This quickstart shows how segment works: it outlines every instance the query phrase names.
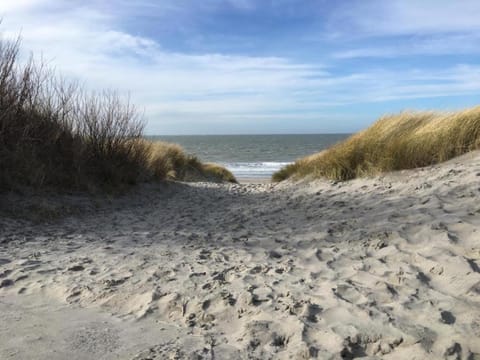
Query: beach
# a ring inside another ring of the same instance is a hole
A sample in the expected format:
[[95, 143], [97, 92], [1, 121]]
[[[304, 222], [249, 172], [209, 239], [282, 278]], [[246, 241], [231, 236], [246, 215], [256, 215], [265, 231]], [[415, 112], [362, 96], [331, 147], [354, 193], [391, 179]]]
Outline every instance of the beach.
[[[480, 359], [480, 152], [476, 151], [435, 166], [343, 182], [322, 180], [293, 182], [225, 184], [172, 182], [144, 185], [120, 197], [93, 199], [84, 195], [59, 196], [52, 194], [26, 200], [16, 194], [2, 195], [0, 225], [0, 358], [7, 359], [349, 359], [364, 357], [387, 359]], [[15, 217], [42, 208], [44, 217]]]

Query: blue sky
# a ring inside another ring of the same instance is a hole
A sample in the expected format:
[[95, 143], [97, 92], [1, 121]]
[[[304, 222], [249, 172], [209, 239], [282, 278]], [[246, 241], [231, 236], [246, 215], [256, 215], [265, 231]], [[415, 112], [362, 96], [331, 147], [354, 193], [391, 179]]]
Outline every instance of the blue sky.
[[0, 30], [7, 39], [22, 34], [24, 48], [42, 57], [67, 77], [79, 79], [90, 89], [115, 88], [130, 94], [132, 99], [144, 111], [148, 122], [146, 132], [152, 134], [296, 133], [353, 132], [365, 127], [381, 115], [408, 109], [441, 109], [450, 110], [477, 105], [480, 100], [480, 0], [296, 0], [114, 0], [0, 0], [0, 14], [3, 18]]

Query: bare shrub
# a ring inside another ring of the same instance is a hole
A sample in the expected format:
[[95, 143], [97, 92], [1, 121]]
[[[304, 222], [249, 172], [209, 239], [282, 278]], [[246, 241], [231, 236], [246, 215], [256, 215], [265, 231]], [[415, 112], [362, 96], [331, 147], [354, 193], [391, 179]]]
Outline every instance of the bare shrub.
[[[121, 98], [115, 91], [89, 93], [76, 83], [64, 80], [42, 64], [36, 64], [31, 58], [23, 65], [19, 58], [20, 40], [10, 42], [0, 39], [0, 191], [20, 188], [24, 186], [39, 187], [52, 187], [56, 189], [99, 189], [116, 190], [142, 181], [171, 179], [184, 180], [191, 178], [205, 177], [207, 172], [197, 158], [186, 154], [181, 147], [172, 144], [152, 143], [143, 138], [144, 121], [142, 115], [128, 99]], [[213, 178], [223, 180], [227, 170], [223, 172], [217, 169]], [[210, 170], [208, 177], [212, 178]]]
[[20, 41], [10, 42], [0, 39], [0, 189], [10, 189], [25, 185], [38, 187], [49, 186], [68, 188], [114, 187], [131, 184], [143, 179], [146, 175], [146, 150], [140, 145], [144, 124], [138, 111], [128, 101], [124, 101], [114, 92], [104, 92], [97, 94], [89, 94], [73, 82], [67, 82], [41, 64], [37, 64], [31, 59], [24, 64], [19, 60]]

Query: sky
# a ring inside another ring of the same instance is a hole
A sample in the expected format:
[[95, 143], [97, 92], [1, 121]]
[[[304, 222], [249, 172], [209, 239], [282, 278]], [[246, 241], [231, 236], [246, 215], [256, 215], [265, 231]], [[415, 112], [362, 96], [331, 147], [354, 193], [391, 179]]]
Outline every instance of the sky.
[[130, 94], [131, 100], [145, 113], [147, 134], [213, 134], [350, 133], [366, 127], [380, 116], [410, 109], [454, 110], [480, 104], [480, 0], [170, 0], [0, 0], [0, 32], [3, 38], [14, 38], [21, 34], [23, 50], [43, 59], [65, 77], [79, 80], [90, 90], [117, 89], [123, 94]]

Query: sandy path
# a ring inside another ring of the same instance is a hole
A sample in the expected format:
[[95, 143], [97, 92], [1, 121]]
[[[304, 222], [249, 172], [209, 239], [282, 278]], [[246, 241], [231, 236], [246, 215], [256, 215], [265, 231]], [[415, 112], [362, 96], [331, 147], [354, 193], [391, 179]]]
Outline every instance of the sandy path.
[[439, 166], [415, 171], [408, 171], [377, 178], [334, 184], [327, 182], [276, 185], [268, 184], [219, 185], [215, 184], [176, 184], [138, 189], [136, 193], [85, 213], [47, 224], [33, 224], [5, 219], [0, 221], [0, 358], [15, 359], [31, 358], [52, 359], [52, 351], [77, 359], [88, 358], [93, 350], [97, 359], [137, 359], [192, 358], [196, 359], [347, 358], [370, 356], [388, 359], [424, 358], [480, 359], [480, 154], [474, 153]]

